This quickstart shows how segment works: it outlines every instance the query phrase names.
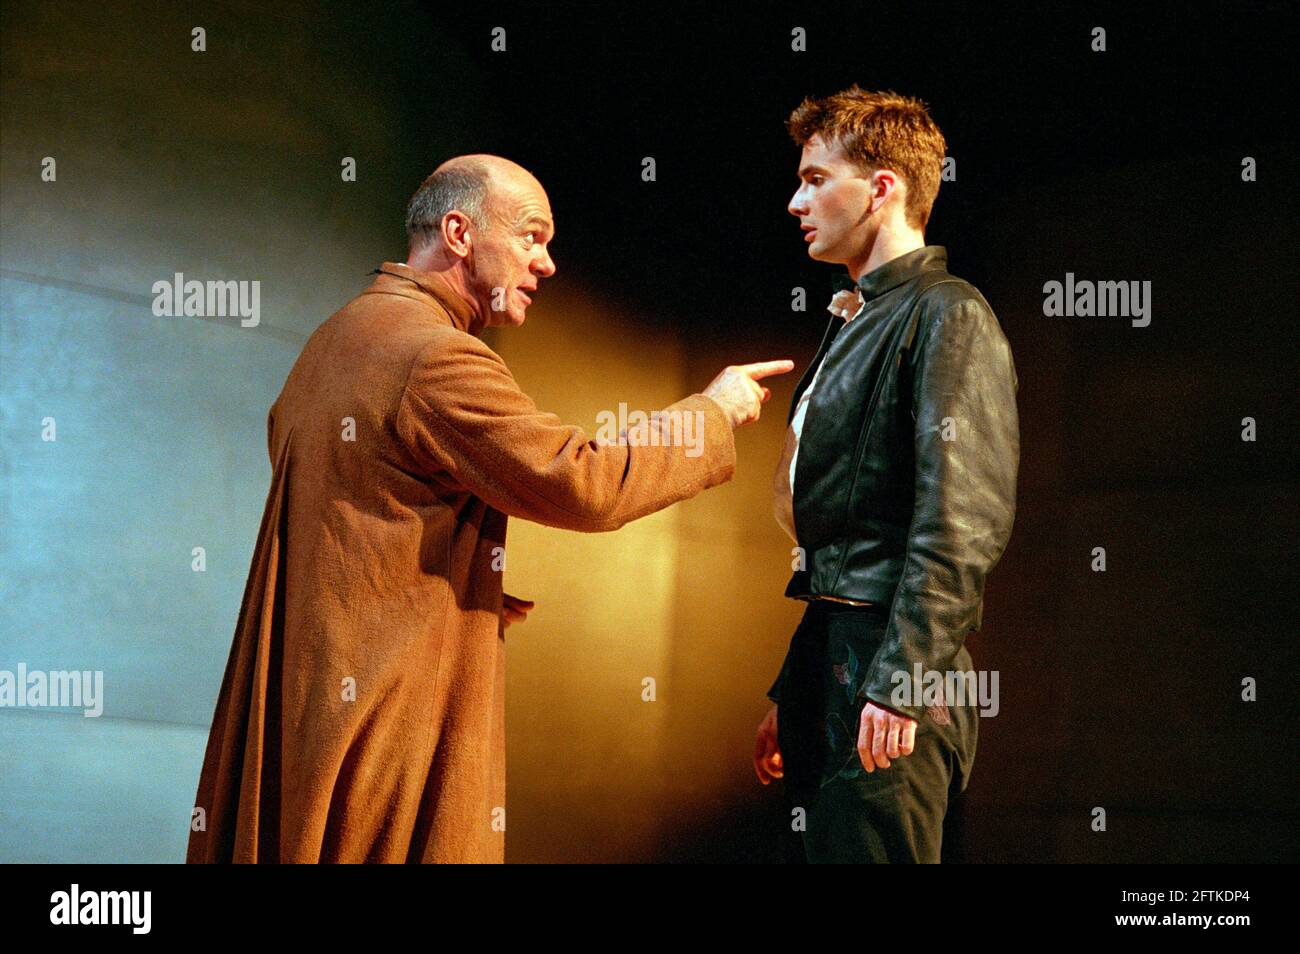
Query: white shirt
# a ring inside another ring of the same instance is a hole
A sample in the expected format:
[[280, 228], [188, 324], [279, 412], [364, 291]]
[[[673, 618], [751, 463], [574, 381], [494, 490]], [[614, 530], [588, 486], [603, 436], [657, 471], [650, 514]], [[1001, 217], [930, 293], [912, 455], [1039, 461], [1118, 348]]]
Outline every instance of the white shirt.
[[[774, 500], [773, 507], [776, 520], [794, 542], [798, 543], [793, 514], [793, 489], [800, 438], [811, 396], [822, 368], [820, 364], [809, 385], [801, 395], [786, 433], [783, 453], [774, 478]], [[843, 318], [846, 323], [856, 319], [866, 307], [856, 289], [847, 289], [836, 294], [828, 308], [830, 312]], [[850, 315], [849, 310], [855, 302], [858, 308]]]

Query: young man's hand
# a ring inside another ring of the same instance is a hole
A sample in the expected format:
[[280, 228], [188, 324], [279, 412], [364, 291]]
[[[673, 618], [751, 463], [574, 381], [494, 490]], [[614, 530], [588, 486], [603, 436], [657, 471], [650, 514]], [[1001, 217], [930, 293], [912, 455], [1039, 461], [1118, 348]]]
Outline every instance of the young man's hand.
[[891, 765], [889, 760], [910, 754], [914, 748], [917, 721], [888, 710], [868, 701], [862, 710], [857, 749], [864, 768], [870, 774], [876, 767], [887, 768]]
[[783, 778], [783, 763], [779, 748], [777, 734], [777, 706], [774, 705], [758, 726], [754, 755], [754, 767], [759, 780], [762, 784], [767, 785], [774, 779]]

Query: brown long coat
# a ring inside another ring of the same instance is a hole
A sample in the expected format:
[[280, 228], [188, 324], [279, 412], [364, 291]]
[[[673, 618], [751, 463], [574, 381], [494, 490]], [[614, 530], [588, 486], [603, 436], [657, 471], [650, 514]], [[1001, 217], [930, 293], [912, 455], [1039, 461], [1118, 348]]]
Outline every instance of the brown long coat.
[[704, 413], [703, 453], [692, 457], [684, 447], [604, 445], [536, 408], [495, 353], [475, 336], [479, 320], [437, 276], [386, 261], [373, 284], [320, 326], [306, 343], [267, 419], [272, 481], [199, 781], [196, 821], [191, 825], [187, 862], [501, 862], [505, 853], [504, 650], [500, 549], [505, 546], [507, 514], [581, 532], [610, 530], [730, 479], [736, 462], [732, 432], [719, 405], [703, 395], [691, 395], [670, 409]]

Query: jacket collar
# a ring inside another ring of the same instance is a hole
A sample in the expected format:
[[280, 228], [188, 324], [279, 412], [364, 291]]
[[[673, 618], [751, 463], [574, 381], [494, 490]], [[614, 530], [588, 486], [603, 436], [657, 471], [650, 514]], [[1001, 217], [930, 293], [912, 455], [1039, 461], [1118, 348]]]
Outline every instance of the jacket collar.
[[870, 271], [855, 283], [850, 276], [842, 273], [833, 277], [833, 285], [836, 292], [845, 289], [857, 288], [864, 302], [869, 302], [888, 291], [913, 279], [928, 271], [946, 269], [947, 258], [945, 246], [928, 245], [895, 258]]
[[435, 273], [418, 271], [405, 264], [385, 261], [371, 273], [378, 276], [367, 291], [395, 294], [431, 304], [438, 315], [460, 331], [475, 335], [484, 327], [484, 323], [478, 318], [472, 305], [451, 288], [441, 276]]

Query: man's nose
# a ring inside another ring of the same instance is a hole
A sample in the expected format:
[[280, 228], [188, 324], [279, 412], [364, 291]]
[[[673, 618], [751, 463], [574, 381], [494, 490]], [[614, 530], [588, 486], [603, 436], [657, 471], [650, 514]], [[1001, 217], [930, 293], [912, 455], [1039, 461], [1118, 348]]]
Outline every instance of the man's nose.
[[556, 270], [556, 266], [548, 251], [545, 252], [540, 260], [534, 262], [533, 268], [533, 272], [540, 277], [549, 277], [555, 274]]
[[803, 195], [802, 187], [794, 193], [787, 207], [788, 212], [796, 216], [801, 217], [806, 214], [808, 210]]

